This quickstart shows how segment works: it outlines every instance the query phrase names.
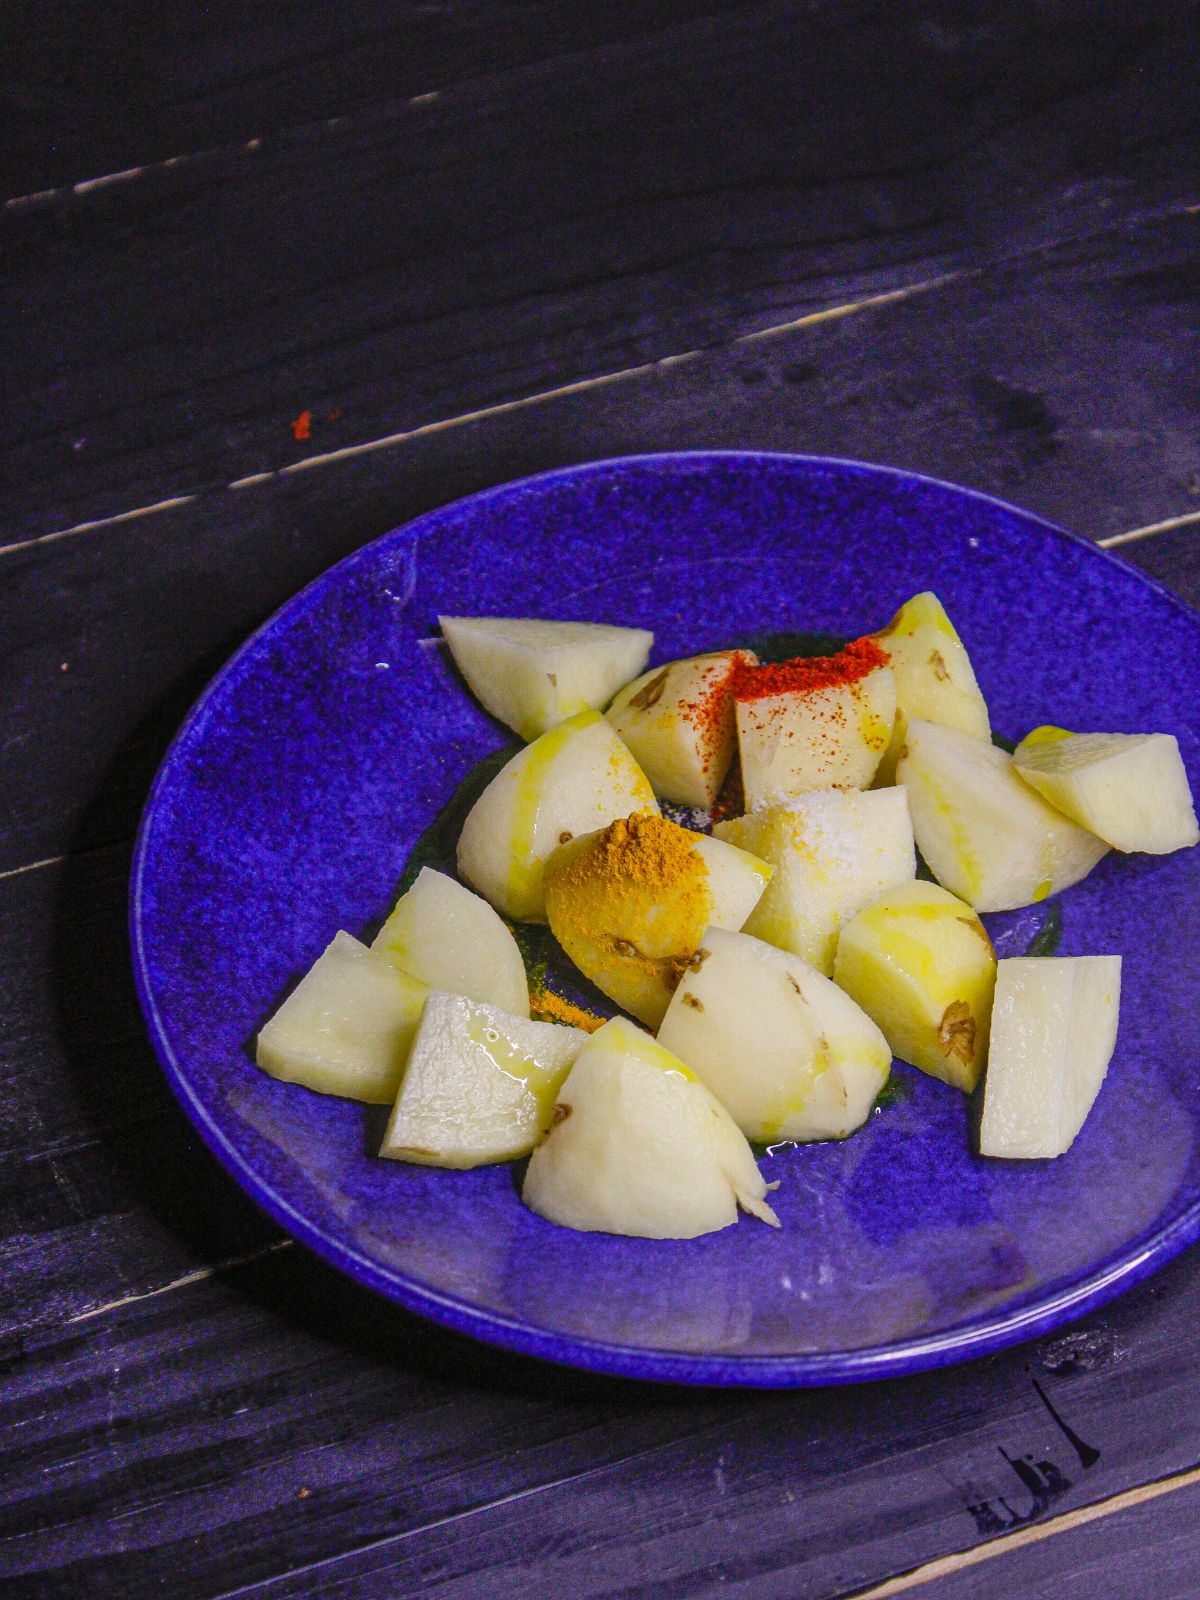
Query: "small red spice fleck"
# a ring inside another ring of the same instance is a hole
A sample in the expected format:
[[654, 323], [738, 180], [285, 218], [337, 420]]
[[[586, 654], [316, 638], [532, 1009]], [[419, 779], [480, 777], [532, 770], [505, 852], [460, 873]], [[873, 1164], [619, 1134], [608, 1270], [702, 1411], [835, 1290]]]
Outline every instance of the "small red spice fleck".
[[791, 692], [809, 692], [857, 682], [873, 671], [889, 663], [888, 655], [873, 638], [865, 637], [849, 643], [835, 655], [824, 657], [799, 657], [787, 661], [754, 665], [738, 662], [732, 674], [734, 698], [743, 702]]
[[294, 439], [298, 442], [310, 439], [313, 416], [312, 410], [305, 409], [299, 415], [291, 424]]

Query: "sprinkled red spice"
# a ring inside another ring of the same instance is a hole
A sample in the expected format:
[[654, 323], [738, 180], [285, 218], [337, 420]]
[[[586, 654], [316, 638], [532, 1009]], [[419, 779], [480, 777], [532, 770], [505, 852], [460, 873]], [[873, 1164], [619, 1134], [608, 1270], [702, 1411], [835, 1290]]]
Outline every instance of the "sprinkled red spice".
[[857, 682], [873, 671], [889, 664], [889, 656], [872, 637], [865, 637], [850, 642], [834, 655], [825, 657], [799, 657], [787, 661], [757, 665], [738, 662], [731, 675], [734, 698], [741, 703], [790, 692], [809, 692]]
[[733, 693], [735, 674], [738, 670], [755, 662], [752, 652], [740, 652], [730, 659], [717, 659], [704, 672], [693, 699], [679, 702], [679, 713], [699, 734], [702, 766], [707, 770], [716, 762], [727, 760], [733, 736]]

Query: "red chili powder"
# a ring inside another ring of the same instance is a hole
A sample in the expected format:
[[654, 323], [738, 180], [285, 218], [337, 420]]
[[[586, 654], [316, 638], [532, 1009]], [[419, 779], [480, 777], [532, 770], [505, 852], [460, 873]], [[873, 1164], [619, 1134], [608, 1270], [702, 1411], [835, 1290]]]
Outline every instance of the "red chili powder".
[[801, 657], [786, 661], [759, 665], [736, 664], [732, 676], [733, 696], [739, 703], [790, 692], [809, 692], [857, 682], [878, 668], [887, 665], [890, 658], [873, 637], [865, 637], [850, 642], [833, 656]]
[[680, 702], [679, 712], [699, 734], [702, 751], [702, 764], [707, 770], [725, 746], [725, 740], [732, 737], [733, 705], [735, 674], [741, 669], [754, 663], [752, 652], [740, 652], [730, 660], [715, 662], [706, 670], [693, 700]]

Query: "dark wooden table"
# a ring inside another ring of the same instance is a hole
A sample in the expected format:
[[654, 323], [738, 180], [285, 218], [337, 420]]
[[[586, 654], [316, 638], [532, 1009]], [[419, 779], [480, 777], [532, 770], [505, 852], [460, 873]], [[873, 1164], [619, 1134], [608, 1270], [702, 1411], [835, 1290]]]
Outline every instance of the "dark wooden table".
[[0, 1587], [5, 1597], [447, 1596], [778, 1597], [1196, 1596], [1200, 1591], [1200, 1260], [1195, 1250], [1098, 1314], [1040, 1342], [923, 1378], [818, 1393], [709, 1393], [603, 1381], [504, 1355], [435, 1329], [356, 1289], [278, 1234], [200, 1149], [155, 1067], [132, 992], [124, 926], [131, 839], [153, 770], [186, 707], [232, 648], [297, 587], [351, 549], [430, 506], [539, 468], [633, 451], [724, 445], [835, 453], [923, 470], [997, 493], [1110, 545], [1193, 602], [1200, 601], [1200, 96], [1200, 11], [1195, 4], [683, 3], [257, 1], [214, 7], [158, 5], [10, 9], [4, 43], [5, 439], [0, 579], [5, 706], [0, 774]]

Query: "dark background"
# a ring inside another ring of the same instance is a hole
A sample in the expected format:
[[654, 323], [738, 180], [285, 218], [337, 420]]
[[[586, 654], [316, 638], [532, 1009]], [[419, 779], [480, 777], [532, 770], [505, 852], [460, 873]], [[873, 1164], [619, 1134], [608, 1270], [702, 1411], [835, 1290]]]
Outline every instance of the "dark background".
[[[38, 5], [0, 19], [5, 340], [0, 548], [0, 926], [0, 1570], [5, 1596], [489, 1595], [825, 1597], [922, 1589], [938, 1596], [1200, 1593], [1200, 1279], [1195, 1252], [1061, 1335], [927, 1378], [804, 1395], [710, 1394], [607, 1382], [524, 1362], [450, 1336], [358, 1291], [278, 1236], [198, 1147], [160, 1079], [132, 995], [123, 921], [131, 839], [150, 778], [182, 714], [219, 663], [282, 599], [345, 552], [430, 506], [531, 470], [634, 450], [744, 446], [836, 453], [932, 472], [998, 494], [1106, 541], [1189, 598], [1200, 596], [1199, 9], [1195, 4], [611, 4], [168, 4]], [[1053, 1464], [1036, 1492], [1013, 1462]]]

